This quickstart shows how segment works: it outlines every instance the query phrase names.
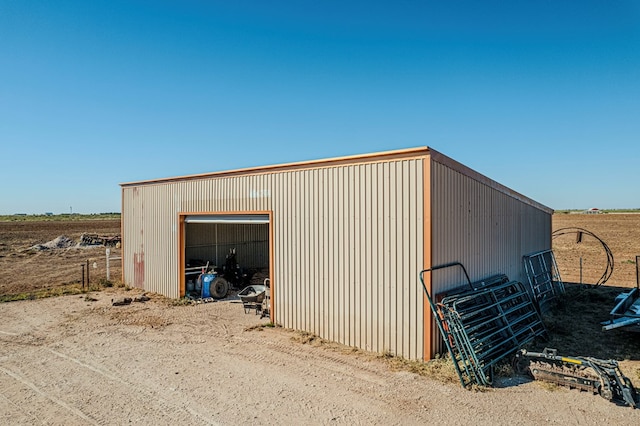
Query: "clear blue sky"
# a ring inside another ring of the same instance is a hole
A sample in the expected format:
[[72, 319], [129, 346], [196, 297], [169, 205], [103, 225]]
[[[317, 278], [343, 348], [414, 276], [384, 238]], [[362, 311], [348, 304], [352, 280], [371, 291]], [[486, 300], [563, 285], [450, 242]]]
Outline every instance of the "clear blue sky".
[[0, 0], [0, 213], [90, 213], [120, 211], [120, 183], [156, 178], [423, 146], [428, 146], [554, 209], [581, 208], [640, 208], [640, 1], [402, 1], [299, 1], [130, 0], [54, 1]]

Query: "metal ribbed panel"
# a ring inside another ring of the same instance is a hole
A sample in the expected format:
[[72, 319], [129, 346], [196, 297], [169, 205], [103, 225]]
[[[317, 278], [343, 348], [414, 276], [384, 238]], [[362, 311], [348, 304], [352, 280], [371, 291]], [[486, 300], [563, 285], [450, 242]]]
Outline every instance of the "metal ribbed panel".
[[330, 340], [379, 352], [388, 351], [410, 358], [422, 358], [423, 317], [421, 292], [415, 281], [416, 272], [423, 264], [423, 215], [422, 160], [398, 161], [344, 166], [273, 175], [276, 189], [274, 193], [275, 277], [279, 291], [277, 308], [278, 322], [287, 327], [307, 330]]
[[[478, 280], [497, 273], [505, 273], [510, 279], [524, 282], [522, 255], [551, 247], [551, 213], [535, 206], [517, 199], [504, 192], [491, 187], [482, 182], [434, 161], [431, 174], [432, 266], [458, 261], [464, 264], [472, 280]], [[465, 283], [464, 276], [459, 269], [446, 269], [432, 273], [432, 291], [434, 295]]]
[[[417, 158], [303, 169], [261, 174], [203, 178], [123, 187], [124, 257], [124, 277], [127, 284], [144, 285], [145, 289], [174, 297], [179, 297], [178, 247], [178, 213], [194, 213], [272, 211], [274, 309], [276, 322], [286, 327], [309, 331], [327, 339], [377, 352], [387, 351], [412, 359], [423, 357], [423, 306], [421, 289], [416, 282], [416, 271], [421, 269], [424, 255], [423, 228], [423, 159]], [[250, 235], [249, 230], [226, 228], [230, 238], [263, 238], [263, 234]], [[185, 246], [195, 246], [207, 240], [205, 234], [200, 241], [188, 233], [190, 239]], [[214, 232], [210, 225], [204, 232]]]
[[211, 261], [216, 266], [223, 266], [230, 249], [235, 249], [238, 263], [244, 268], [269, 268], [269, 230], [268, 225], [206, 224], [186, 224], [185, 260], [199, 259]]
[[[522, 255], [549, 247], [551, 242], [551, 215], [545, 212], [514, 199], [503, 193], [488, 187], [462, 174], [436, 163], [433, 167], [432, 181], [432, 245], [433, 253], [432, 261], [434, 265], [456, 261], [464, 263], [473, 281], [497, 273], [505, 273], [512, 279], [523, 280]], [[462, 282], [463, 276], [457, 271], [451, 270], [440, 273], [434, 279], [434, 292], [443, 291]]]

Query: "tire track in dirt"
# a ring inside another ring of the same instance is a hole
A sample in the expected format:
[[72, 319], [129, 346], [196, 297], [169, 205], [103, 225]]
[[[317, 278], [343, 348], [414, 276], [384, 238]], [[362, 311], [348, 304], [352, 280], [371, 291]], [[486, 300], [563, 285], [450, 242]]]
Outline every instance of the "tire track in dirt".
[[[2, 392], [6, 392], [6, 387], [2, 387], [5, 388], [0, 393], [0, 401], [4, 402], [6, 405], [0, 404], [0, 423], [5, 424], [33, 424], [37, 423], [44, 424], [44, 420], [33, 413], [30, 413], [25, 410], [19, 405], [4, 395]], [[16, 418], [16, 416], [22, 416], [27, 418], [27, 420], [23, 422]], [[2, 421], [4, 416], [5, 421]], [[9, 408], [5, 405], [11, 406]]]
[[[393, 374], [387, 370], [386, 366], [382, 365], [376, 367], [372, 363], [376, 361], [365, 361], [361, 358], [356, 356], [349, 357], [333, 352], [333, 348], [324, 348], [321, 346], [315, 347], [296, 342], [292, 339], [288, 342], [283, 342], [279, 340], [274, 340], [264, 339], [260, 344], [287, 355], [293, 358], [299, 357], [302, 350], [310, 359], [327, 360], [332, 362], [331, 372], [349, 374], [353, 373], [353, 369], [368, 373], [362, 377], [368, 380], [380, 384], [391, 378]], [[234, 336], [234, 340], [250, 343], [255, 341], [243, 336]], [[274, 337], [278, 339], [285, 338], [277, 333], [272, 333], [270, 337]]]
[[95, 421], [86, 415], [80, 410], [67, 404], [67, 403], [40, 389], [33, 383], [16, 373], [1, 366], [0, 367], [0, 372], [4, 373], [33, 391], [35, 393], [49, 400], [75, 416], [91, 424], [98, 425]]
[[[177, 342], [167, 338], [161, 333], [141, 333], [136, 335], [136, 342], [155, 345], [162, 345], [167, 348], [175, 349], [180, 348], [187, 354], [191, 351], [186, 345], [191, 344], [202, 345], [203, 354], [215, 354], [218, 358], [222, 357], [265, 366], [282, 361], [293, 362], [302, 369], [300, 376], [312, 378], [320, 382], [331, 376], [335, 382], [349, 383], [350, 390], [345, 394], [345, 399], [353, 398], [364, 399], [368, 398], [368, 388], [377, 387], [384, 396], [375, 399], [375, 403], [381, 402], [388, 404], [390, 387], [387, 383], [393, 382], [395, 373], [388, 372], [384, 377], [377, 377], [381, 371], [386, 371], [386, 366], [379, 367], [361, 359], [350, 362], [338, 353], [332, 353], [330, 349], [313, 347], [290, 341], [292, 336], [280, 336], [277, 332], [266, 335], [256, 341], [256, 337], [261, 336], [258, 332], [250, 336], [242, 324], [227, 325], [227, 321], [213, 314], [212, 309], [201, 309], [197, 306], [173, 310], [168, 315], [170, 322], [183, 323], [181, 327], [170, 326], [172, 332], [179, 328], [185, 331], [185, 335], [190, 332], [199, 335], [206, 335], [205, 339], [184, 338]], [[405, 407], [416, 404], [414, 400], [404, 401], [396, 399], [397, 407]], [[313, 406], [315, 397], [305, 398], [304, 405]], [[231, 310], [237, 307], [228, 304], [226, 307], [221, 304], [215, 308]], [[255, 325], [256, 321], [245, 315], [246, 323]], [[352, 384], [363, 380], [366, 384], [355, 388]], [[313, 364], [323, 365], [321, 374]], [[272, 354], [260, 355], [267, 348]], [[298, 360], [303, 353], [306, 359], [302, 362]], [[354, 361], [357, 366], [355, 370], [359, 374], [354, 374]], [[205, 404], [216, 402], [205, 400]], [[217, 323], [212, 327], [208, 325], [212, 323]], [[314, 351], [321, 351], [320, 356]]]
[[[418, 414], [414, 419], [423, 419], [426, 423], [429, 419], [420, 413], [422, 406], [419, 398], [411, 399], [398, 398], [394, 393], [394, 386], [398, 381], [398, 374], [390, 371], [383, 365], [375, 366], [375, 360], [371, 364], [361, 362], [361, 358], [348, 358], [339, 354], [330, 352], [332, 348], [313, 347], [294, 342], [282, 342], [277, 340], [261, 339], [259, 343], [244, 336], [234, 336], [234, 340], [245, 343], [233, 351], [233, 356], [247, 360], [251, 364], [268, 366], [273, 363], [283, 362], [294, 370], [298, 376], [309, 378], [309, 382], [317, 391], [330, 390], [342, 396], [344, 401], [352, 401], [350, 405], [363, 408], [358, 414], [359, 418], [366, 417], [373, 423], [379, 420], [380, 413], [373, 414], [370, 407], [382, 407], [390, 411], [398, 411], [409, 409]], [[312, 391], [304, 402], [310, 405], [316, 404]], [[262, 346], [260, 351], [251, 350], [250, 345]], [[269, 337], [279, 339], [276, 333], [269, 334]], [[407, 373], [412, 380], [416, 379], [415, 375]], [[295, 398], [306, 398], [298, 393]], [[336, 391], [336, 387], [342, 388]]]
[[[34, 391], [79, 417], [93, 424], [103, 424], [124, 423], [128, 418], [117, 418], [121, 408], [118, 404], [87, 405], [82, 401], [107, 401], [106, 394], [130, 394], [127, 407], [133, 407], [128, 414], [131, 417], [141, 419], [149, 423], [184, 423], [186, 419], [191, 419], [188, 423], [214, 425], [218, 423], [206, 415], [194, 409], [187, 404], [174, 403], [161, 396], [162, 385], [155, 389], [146, 388], [139, 383], [126, 379], [104, 367], [49, 348], [41, 348], [45, 353], [39, 352], [35, 354], [43, 366], [48, 366], [51, 373], [46, 377], [37, 376], [43, 384], [39, 387], [25, 374], [22, 375], [0, 366], [0, 370], [9, 375]], [[75, 395], [67, 394], [67, 401], [44, 389], [49, 388], [61, 393], [72, 380], [68, 378], [77, 373], [78, 367], [90, 372], [89, 377], [82, 382], [74, 385], [76, 389]], [[73, 404], [91, 407], [86, 414]], [[46, 353], [53, 355], [55, 357], [47, 357]], [[24, 357], [20, 357], [19, 361], [23, 361]], [[90, 378], [92, 372], [95, 378]], [[81, 385], [81, 391], [76, 388]], [[33, 374], [39, 374], [36, 370]]]
[[212, 425], [217, 425], [218, 423], [201, 413], [186, 405], [175, 404], [160, 396], [159, 394], [162, 387], [154, 389], [147, 388], [139, 383], [125, 379], [114, 373], [109, 371], [103, 366], [98, 367], [71, 356], [63, 354], [49, 349], [50, 352], [59, 357], [65, 359], [121, 385], [130, 390], [139, 398], [143, 395], [145, 401], [154, 401], [160, 405], [160, 410], [154, 410], [155, 414], [159, 411], [163, 418], [167, 415], [184, 420], [188, 415], [201, 421], [205, 424]]

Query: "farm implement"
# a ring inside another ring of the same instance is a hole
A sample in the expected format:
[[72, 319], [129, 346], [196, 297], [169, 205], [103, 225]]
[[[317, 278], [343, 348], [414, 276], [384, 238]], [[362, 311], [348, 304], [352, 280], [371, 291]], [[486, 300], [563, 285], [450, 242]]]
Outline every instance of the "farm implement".
[[608, 400], [627, 405], [633, 408], [640, 408], [640, 401], [637, 393], [630, 380], [623, 375], [616, 360], [604, 360], [588, 357], [566, 357], [557, 355], [557, 349], [545, 348], [542, 353], [534, 352], [529, 352], [522, 348], [516, 356], [516, 370], [520, 373], [529, 373], [534, 379], [598, 394]]

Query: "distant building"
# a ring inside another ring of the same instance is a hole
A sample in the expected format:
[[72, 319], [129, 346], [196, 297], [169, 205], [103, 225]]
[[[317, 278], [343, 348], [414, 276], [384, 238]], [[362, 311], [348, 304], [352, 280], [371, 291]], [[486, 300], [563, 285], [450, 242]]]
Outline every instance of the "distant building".
[[53, 213], [51, 212], [47, 212], [46, 211], [45, 216], [53, 216]]

